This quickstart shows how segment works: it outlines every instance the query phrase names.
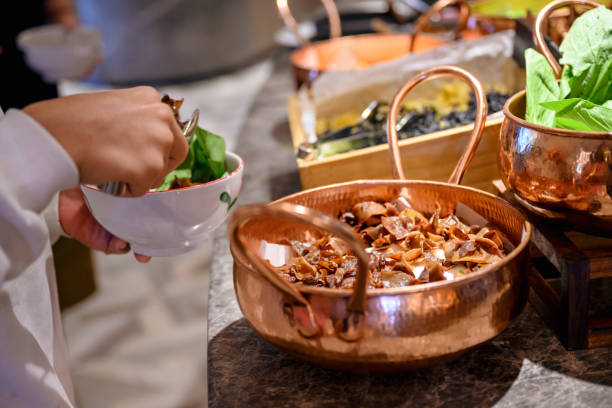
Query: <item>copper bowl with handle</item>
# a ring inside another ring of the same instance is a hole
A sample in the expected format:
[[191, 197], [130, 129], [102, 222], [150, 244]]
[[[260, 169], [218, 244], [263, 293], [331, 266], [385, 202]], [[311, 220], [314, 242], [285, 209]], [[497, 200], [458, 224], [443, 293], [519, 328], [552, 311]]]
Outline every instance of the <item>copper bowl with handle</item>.
[[[526, 101], [525, 90], [514, 95], [506, 102], [498, 147], [498, 164], [503, 183], [512, 191], [519, 202], [530, 211], [547, 219], [556, 220], [582, 230], [606, 234], [612, 234], [612, 132], [585, 132], [552, 128], [524, 121]], [[562, 69], [544, 42], [543, 29], [544, 22], [555, 9], [570, 5], [585, 5], [598, 8], [598, 3], [588, 0], [559, 0], [551, 3], [541, 10], [537, 17], [534, 30], [536, 43], [552, 67], [556, 77], [560, 78]]]
[[424, 33], [427, 28], [432, 17], [436, 15], [444, 8], [455, 5], [460, 6], [460, 14], [454, 37], [456, 39], [461, 35], [470, 38], [474, 38], [484, 35], [480, 32], [465, 30], [469, 16], [469, 6], [465, 0], [440, 0], [430, 7], [417, 21], [413, 34], [401, 33], [371, 34], [354, 35], [342, 37], [341, 26], [339, 14], [333, 0], [321, 0], [327, 13], [330, 29], [330, 39], [312, 43], [300, 34], [297, 23], [290, 11], [287, 0], [277, 0], [277, 8], [286, 26], [291, 30], [301, 43], [301, 47], [292, 53], [291, 60], [294, 70], [295, 83], [297, 88], [304, 84], [310, 84], [317, 76], [326, 71], [350, 71], [389, 61], [414, 52], [418, 52], [437, 47], [444, 43], [439, 37]]
[[[531, 226], [516, 209], [498, 197], [476, 189], [458, 185], [479, 141], [486, 119], [486, 100], [482, 87], [472, 75], [457, 67], [444, 66], [426, 70], [406, 83], [394, 97], [387, 123], [395, 180], [365, 180], [332, 185], [304, 191], [283, 198], [266, 205], [252, 205], [237, 209], [228, 226], [230, 248], [234, 258], [234, 284], [237, 300], [247, 321], [256, 332], [279, 348], [296, 357], [324, 367], [363, 372], [416, 369], [453, 359], [502, 332], [523, 309], [528, 291], [526, 275], [528, 264], [527, 246], [531, 233]], [[439, 202], [443, 213], [451, 213], [460, 202], [475, 210], [503, 233], [515, 247], [503, 260], [458, 279], [398, 288], [369, 289], [368, 257], [361, 240], [348, 226], [335, 218], [340, 212], [363, 200], [390, 200], [396, 198], [403, 188], [407, 189], [412, 206], [419, 211], [431, 214]], [[447, 183], [404, 179], [395, 127], [396, 118], [403, 98], [412, 88], [425, 80], [441, 76], [451, 76], [466, 81], [474, 88], [477, 99], [477, 115], [473, 132], [467, 148]], [[361, 261], [355, 289], [337, 289], [290, 284], [259, 255], [262, 242], [279, 243], [310, 236], [319, 229], [326, 230], [345, 240]]]

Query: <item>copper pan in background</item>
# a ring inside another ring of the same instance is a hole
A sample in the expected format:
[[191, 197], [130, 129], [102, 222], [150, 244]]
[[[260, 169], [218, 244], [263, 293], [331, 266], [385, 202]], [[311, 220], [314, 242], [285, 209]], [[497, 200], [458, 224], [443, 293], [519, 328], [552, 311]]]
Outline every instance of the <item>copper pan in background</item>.
[[[612, 132], [583, 132], [545, 127], [524, 121], [526, 101], [524, 90], [512, 96], [506, 103], [498, 148], [498, 163], [503, 182], [515, 195], [518, 201], [527, 209], [540, 216], [567, 224], [584, 231], [606, 235], [612, 234]], [[538, 13], [534, 29], [536, 43], [552, 67], [556, 77], [560, 78], [562, 69], [544, 42], [543, 27], [549, 15], [557, 8], [572, 5], [586, 5], [598, 8], [598, 3], [588, 0], [558, 0], [549, 4]]]
[[301, 43], [301, 48], [293, 52], [291, 56], [291, 62], [294, 68], [295, 83], [297, 89], [303, 84], [310, 84], [317, 76], [326, 71], [346, 71], [363, 68], [395, 59], [413, 52], [418, 52], [441, 46], [444, 42], [439, 37], [422, 32], [428, 29], [431, 18], [448, 6], [456, 5], [460, 7], [460, 16], [455, 32], [454, 39], [458, 38], [460, 34], [467, 38], [477, 38], [483, 34], [465, 29], [469, 15], [469, 6], [465, 0], [440, 0], [430, 7], [417, 21], [413, 34], [400, 33], [376, 34], [366, 34], [341, 37], [341, 26], [339, 14], [332, 0], [321, 0], [327, 12], [330, 29], [330, 39], [313, 43], [303, 37], [299, 32], [297, 24], [290, 11], [287, 0], [277, 0], [277, 7], [286, 26], [294, 33]]
[[[296, 357], [321, 366], [358, 372], [395, 371], [420, 368], [452, 360], [494, 337], [506, 328], [523, 309], [528, 291], [526, 276], [528, 261], [527, 245], [531, 234], [531, 226], [516, 209], [496, 196], [459, 184], [479, 141], [485, 122], [487, 109], [484, 91], [475, 77], [458, 67], [443, 66], [426, 70], [406, 83], [393, 99], [387, 124], [391, 155], [396, 180], [365, 180], [332, 185], [299, 192], [266, 205], [245, 206], [236, 210], [228, 226], [231, 252], [234, 258], [234, 287], [242, 313], [255, 331], [279, 348]], [[394, 200], [403, 188], [408, 190], [411, 203], [416, 210], [431, 214], [439, 202], [443, 213], [451, 213], [460, 202], [475, 210], [506, 235], [515, 248], [503, 260], [459, 279], [398, 288], [368, 289], [369, 276], [368, 261], [361, 239], [345, 224], [336, 219], [337, 214], [364, 200]], [[395, 122], [402, 100], [411, 89], [423, 81], [440, 76], [451, 76], [468, 82], [474, 89], [477, 101], [477, 115], [469, 144], [447, 183], [403, 179]], [[355, 289], [336, 289], [290, 284], [258, 256], [262, 242], [283, 243], [289, 240], [302, 240], [324, 229], [345, 240], [361, 260]]]

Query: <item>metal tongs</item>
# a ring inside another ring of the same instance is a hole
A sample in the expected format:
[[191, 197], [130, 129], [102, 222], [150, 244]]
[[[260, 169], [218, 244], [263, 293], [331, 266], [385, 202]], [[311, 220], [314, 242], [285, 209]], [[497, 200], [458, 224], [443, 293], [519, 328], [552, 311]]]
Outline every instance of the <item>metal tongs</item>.
[[[121, 196], [125, 192], [127, 188], [127, 184], [123, 182], [117, 181], [112, 181], [102, 185], [98, 185], [99, 189], [104, 192], [116, 196]], [[199, 118], [199, 109], [195, 109], [188, 123], [183, 127], [183, 134], [189, 143], [197, 126]]]
[[[381, 101], [373, 101], [363, 110], [357, 123], [333, 131], [329, 131], [321, 136], [314, 142], [304, 142], [298, 145], [296, 156], [303, 159], [312, 159], [319, 155], [327, 156], [325, 151], [332, 151], [336, 148], [335, 145], [351, 146], [351, 149], [357, 149], [382, 143], [386, 143], [385, 125], [389, 108], [389, 104]], [[403, 114], [397, 123], [396, 128], [397, 132], [404, 131], [412, 116], [402, 111]]]

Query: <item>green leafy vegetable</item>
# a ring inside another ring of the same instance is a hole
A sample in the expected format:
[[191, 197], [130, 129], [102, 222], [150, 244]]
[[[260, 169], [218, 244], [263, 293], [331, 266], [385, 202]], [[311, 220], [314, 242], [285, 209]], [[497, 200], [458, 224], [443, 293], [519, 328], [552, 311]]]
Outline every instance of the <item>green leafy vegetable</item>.
[[166, 176], [161, 186], [156, 189], [160, 191], [171, 189], [178, 179], [179, 185], [204, 183], [218, 179], [226, 175], [225, 164], [225, 142], [223, 138], [199, 127], [196, 127], [195, 134], [189, 144], [189, 151], [185, 160], [173, 171]]
[[595, 104], [587, 100], [579, 98], [545, 102], [541, 103], [542, 106], [555, 112], [555, 127], [563, 129], [569, 129], [582, 131], [605, 132], [612, 129], [612, 109], [604, 106]]
[[560, 61], [564, 66], [559, 86], [544, 57], [531, 48], [525, 51], [526, 67], [526, 120], [540, 125], [580, 131], [612, 131], [612, 11], [603, 6], [587, 12], [576, 19], [560, 47], [563, 56]]
[[532, 49], [525, 50], [526, 74], [526, 92], [527, 96], [525, 120], [545, 126], [552, 127], [554, 123], [555, 113], [541, 106], [541, 102], [559, 99], [559, 85], [558, 85], [552, 69], [543, 55]]
[[566, 94], [562, 95], [563, 98], [582, 98], [597, 104], [602, 104], [612, 98], [612, 11], [603, 6], [585, 13], [573, 23], [560, 47], [563, 56], [559, 62], [565, 66], [562, 81], [562, 88]]

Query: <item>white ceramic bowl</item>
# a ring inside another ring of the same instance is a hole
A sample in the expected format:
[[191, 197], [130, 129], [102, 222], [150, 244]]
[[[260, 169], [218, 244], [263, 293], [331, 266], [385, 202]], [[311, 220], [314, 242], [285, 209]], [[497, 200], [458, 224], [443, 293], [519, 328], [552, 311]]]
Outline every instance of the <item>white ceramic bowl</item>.
[[52, 82], [61, 79], [81, 79], [90, 74], [96, 63], [100, 60], [102, 53], [102, 40], [101, 33], [96, 29], [85, 26], [80, 26], [67, 30], [60, 25], [55, 24], [36, 27], [23, 31], [17, 36], [17, 45], [24, 53], [27, 64], [34, 70], [42, 75], [45, 80]]
[[207, 183], [185, 188], [158, 192], [150, 192], [136, 198], [112, 196], [91, 185], [81, 185], [89, 209], [99, 223], [114, 235], [130, 243], [132, 250], [137, 253], [150, 256], [170, 256], [177, 255], [190, 251], [205, 242], [209, 233], [224, 222], [241, 189], [244, 164], [242, 159], [236, 154], [227, 152], [225, 163], [229, 176]]

